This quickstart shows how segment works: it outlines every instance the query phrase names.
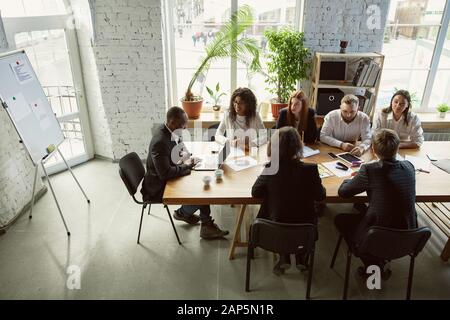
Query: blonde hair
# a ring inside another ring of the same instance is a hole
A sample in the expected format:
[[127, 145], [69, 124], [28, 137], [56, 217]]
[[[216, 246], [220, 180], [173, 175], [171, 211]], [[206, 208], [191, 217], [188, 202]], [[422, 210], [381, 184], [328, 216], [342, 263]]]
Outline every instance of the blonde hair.
[[395, 159], [399, 147], [400, 141], [398, 134], [394, 130], [386, 129], [378, 129], [374, 134], [372, 138], [373, 147], [375, 152], [381, 160], [387, 159], [387, 160], [391, 159]]
[[341, 100], [341, 104], [349, 104], [353, 106], [356, 105], [358, 108], [359, 104], [359, 100], [355, 95], [351, 94], [346, 94]]

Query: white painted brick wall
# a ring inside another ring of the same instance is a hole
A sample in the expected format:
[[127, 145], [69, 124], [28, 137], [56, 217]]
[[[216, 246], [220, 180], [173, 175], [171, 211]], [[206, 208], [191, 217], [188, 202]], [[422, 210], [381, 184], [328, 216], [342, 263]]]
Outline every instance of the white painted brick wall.
[[[103, 107], [103, 101], [99, 83], [99, 76], [97, 68], [97, 64], [91, 41], [93, 33], [92, 29], [91, 14], [88, 2], [84, 0], [70, 0], [76, 23], [78, 40], [82, 71], [89, 116], [91, 131], [95, 153], [104, 157], [113, 159], [111, 137], [109, 125], [105, 111]], [[103, 22], [97, 18], [97, 25]], [[103, 59], [102, 64], [107, 60]]]
[[160, 0], [150, 0], [144, 1], [134, 0], [122, 1], [96, 0], [97, 25], [95, 30], [97, 39], [94, 49], [99, 77], [101, 94], [103, 101], [103, 107], [110, 130], [112, 158], [117, 159], [134, 150], [142, 157], [146, 157], [153, 123], [164, 121], [166, 109], [165, 103], [164, 68], [162, 46], [161, 13], [161, 5]]
[[[324, 51], [339, 52], [339, 44], [340, 40], [345, 40], [350, 41], [346, 52], [361, 52], [369, 48], [373, 51], [381, 52], [383, 40], [385, 23], [389, 5], [389, 0], [338, 0], [334, 1], [328, 0], [306, 0], [305, 7], [305, 21], [304, 28], [306, 44], [313, 52], [318, 51]], [[367, 14], [367, 8], [373, 4], [377, 5], [380, 10], [381, 21], [379, 29], [370, 30], [367, 25], [369, 14]]]
[[[95, 29], [96, 41], [92, 47], [90, 39], [92, 31], [84, 25], [89, 14], [80, 14], [81, 25], [87, 32], [79, 32], [79, 38], [84, 78], [92, 132], [95, 146], [95, 153], [113, 159], [119, 159], [128, 152], [135, 151], [144, 159], [147, 155], [153, 123], [162, 123], [166, 114], [163, 51], [161, 21], [161, 0], [96, 0], [95, 5]], [[80, 0], [72, 0], [72, 6], [83, 6], [88, 9]]]

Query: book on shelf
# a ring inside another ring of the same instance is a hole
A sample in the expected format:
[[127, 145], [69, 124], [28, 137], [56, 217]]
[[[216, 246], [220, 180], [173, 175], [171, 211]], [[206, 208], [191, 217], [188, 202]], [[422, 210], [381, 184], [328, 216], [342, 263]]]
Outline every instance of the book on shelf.
[[373, 87], [376, 85], [381, 68], [380, 68], [379, 64], [372, 60], [365, 59], [360, 62], [357, 69], [354, 77], [352, 83], [354, 86], [363, 87]]
[[381, 75], [381, 69], [382, 68], [378, 67], [378, 71], [374, 81], [373, 87], [374, 86], [378, 83], [379, 83]]
[[363, 95], [357, 95], [355, 96], [359, 99], [359, 103], [358, 110], [363, 112], [366, 102], [367, 98]]
[[380, 71], [380, 66], [379, 68], [378, 64], [374, 64], [373, 67], [372, 71], [369, 76], [367, 80], [367, 86], [374, 87], [376, 84], [378, 75]]
[[365, 102], [363, 110], [362, 110], [365, 114], [370, 115], [371, 112], [372, 100], [374, 98], [374, 94], [370, 91], [369, 90], [365, 90], [365, 94], [364, 95], [366, 99]]
[[362, 72], [364, 66], [364, 62], [362, 61], [361, 61], [358, 66], [357, 71], [356, 69], [355, 75], [352, 82], [353, 85], [356, 86], [358, 82], [358, 80]]
[[363, 81], [368, 71], [370, 63], [364, 62], [363, 70], [362, 71], [359, 77], [357, 82], [357, 86], [359, 87], [363, 86]]
[[365, 86], [369, 86], [368, 82], [369, 76], [375, 72], [373, 71], [376, 66], [375, 67], [376, 63], [374, 61], [370, 61], [369, 66], [365, 75], [362, 81], [362, 85]]

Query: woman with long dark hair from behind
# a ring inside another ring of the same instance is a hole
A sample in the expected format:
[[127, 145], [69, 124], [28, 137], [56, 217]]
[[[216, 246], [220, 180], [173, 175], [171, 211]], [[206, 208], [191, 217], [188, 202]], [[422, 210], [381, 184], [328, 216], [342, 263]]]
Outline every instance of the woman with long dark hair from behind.
[[[263, 200], [258, 216], [260, 218], [264, 218], [283, 223], [308, 223], [317, 224], [317, 215], [314, 209], [314, 201], [320, 201], [325, 199], [326, 191], [322, 184], [316, 164], [305, 163], [301, 161], [303, 150], [303, 144], [297, 130], [292, 127], [283, 127], [273, 134], [267, 150], [271, 161], [264, 169], [262, 173], [257, 179], [252, 188], [252, 196]], [[290, 255], [281, 255], [280, 259], [274, 267], [274, 272], [278, 275], [284, 272], [284, 270], [290, 267]], [[295, 255], [297, 268], [301, 269], [306, 266], [307, 258], [305, 254], [300, 251]], [[275, 164], [275, 157], [278, 158], [278, 169], [274, 174], [270, 174], [271, 166]]]

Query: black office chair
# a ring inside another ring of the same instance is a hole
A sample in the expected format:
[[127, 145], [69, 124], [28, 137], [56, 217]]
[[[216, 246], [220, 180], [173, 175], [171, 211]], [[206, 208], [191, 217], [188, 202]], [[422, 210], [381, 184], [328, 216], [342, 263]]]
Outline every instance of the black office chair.
[[247, 257], [247, 265], [245, 290], [249, 293], [250, 273], [251, 261], [254, 255], [254, 249], [257, 247], [276, 253], [283, 254], [294, 254], [298, 252], [300, 248], [304, 250], [308, 256], [309, 266], [306, 295], [306, 299], [310, 299], [310, 294], [312, 277], [314, 260], [315, 245], [315, 241], [317, 233], [317, 227], [312, 224], [289, 224], [276, 222], [265, 219], [257, 218], [253, 223], [250, 228]]
[[[382, 227], [370, 227], [367, 232], [359, 247], [356, 247], [354, 243], [346, 239], [348, 248], [347, 253], [347, 260], [344, 284], [343, 300], [347, 299], [348, 286], [352, 254], [357, 257], [364, 256], [370, 256], [382, 260], [392, 260], [401, 258], [410, 255], [410, 260], [409, 275], [408, 279], [406, 300], [409, 300], [411, 296], [411, 291], [413, 279], [414, 265], [415, 259], [424, 247], [431, 235], [430, 228], [424, 227], [407, 230], [394, 229]], [[336, 258], [343, 236], [340, 234], [333, 256], [330, 267], [333, 268]]]
[[[135, 197], [136, 192], [138, 187], [143, 179], [145, 174], [145, 169], [139, 156], [134, 152], [133, 152], [126, 155], [120, 159], [119, 164], [119, 172], [120, 176], [124, 183], [128, 191], [136, 203], [142, 205], [142, 209], [139, 228], [137, 242], [139, 244], [144, 211], [148, 204], [149, 207], [148, 212], [149, 215], [150, 213], [151, 204], [162, 203], [158, 201], [138, 201]], [[177, 238], [179, 244], [181, 244], [180, 240], [178, 235], [169, 209], [167, 205], [164, 205], [165, 209], [166, 209], [174, 231]]]

